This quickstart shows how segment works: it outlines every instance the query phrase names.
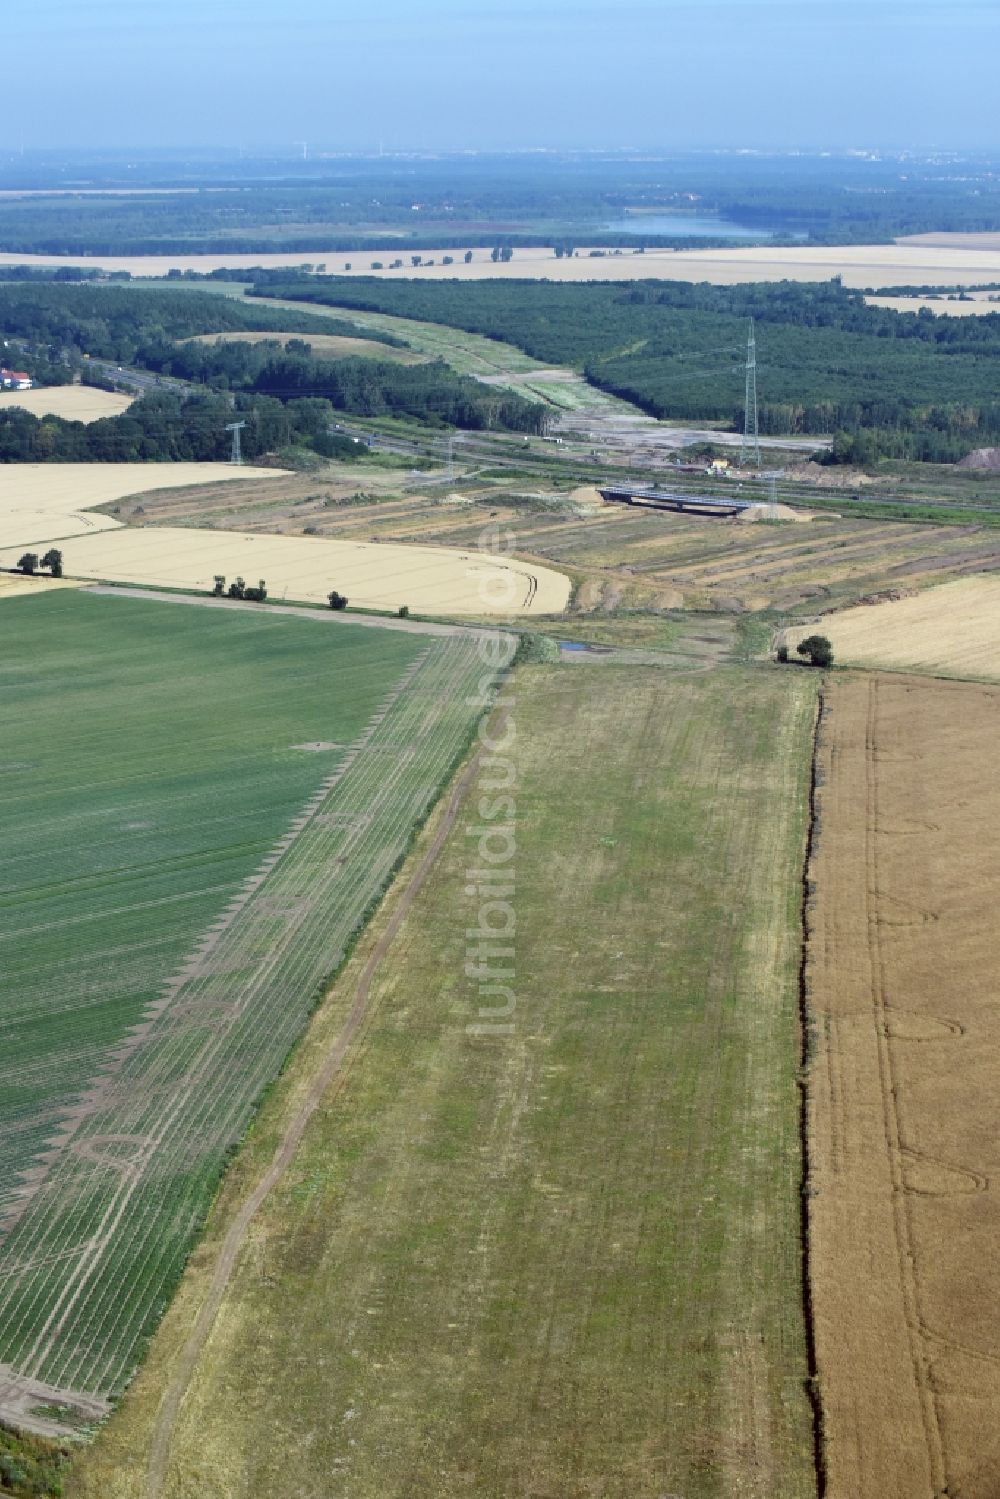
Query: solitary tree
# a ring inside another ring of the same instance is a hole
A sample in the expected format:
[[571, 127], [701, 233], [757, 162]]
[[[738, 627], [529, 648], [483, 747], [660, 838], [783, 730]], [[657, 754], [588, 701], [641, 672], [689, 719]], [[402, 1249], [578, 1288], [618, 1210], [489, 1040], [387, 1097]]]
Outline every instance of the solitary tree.
[[213, 596], [220, 597], [224, 595], [226, 584], [226, 579], [224, 575], [214, 575], [214, 586], [212, 591]]
[[820, 635], [812, 635], [802, 640], [796, 648], [798, 653], [807, 658], [810, 665], [825, 668], [831, 666], [833, 661], [833, 653], [831, 643], [827, 637]]
[[467, 250], [464, 256], [464, 260], [465, 264], [470, 264], [473, 259], [473, 254], [472, 250]]
[[336, 590], [332, 590], [328, 595], [328, 599], [329, 607], [334, 610], [341, 610], [346, 609], [348, 602], [347, 597], [343, 595]]
[[38, 554], [27, 552], [21, 556], [17, 565], [22, 572], [29, 575], [34, 574], [39, 562]]
[[246, 589], [245, 580], [239, 575], [229, 586], [228, 597], [241, 600], [245, 598]]
[[62, 563], [62, 555], [61, 551], [55, 548], [51, 548], [41, 559], [41, 566], [49, 568], [53, 577], [61, 577], [63, 572]]

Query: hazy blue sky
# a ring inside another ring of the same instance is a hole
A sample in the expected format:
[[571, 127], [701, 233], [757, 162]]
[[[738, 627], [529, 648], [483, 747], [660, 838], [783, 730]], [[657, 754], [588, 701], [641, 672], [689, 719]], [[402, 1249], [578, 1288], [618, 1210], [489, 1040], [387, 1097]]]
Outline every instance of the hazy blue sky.
[[438, 147], [786, 145], [992, 146], [1000, 144], [993, 101], [1000, 40], [999, 0], [623, 0], [374, 0], [30, 0], [7, 2], [2, 25], [5, 111], [28, 147], [76, 144], [280, 145], [305, 138], [321, 147]]

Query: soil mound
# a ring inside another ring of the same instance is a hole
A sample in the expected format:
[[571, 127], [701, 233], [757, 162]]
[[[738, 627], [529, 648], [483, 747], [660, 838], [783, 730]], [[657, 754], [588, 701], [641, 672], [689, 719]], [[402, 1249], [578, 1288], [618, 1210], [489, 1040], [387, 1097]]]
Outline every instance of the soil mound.
[[986, 470], [994, 471], [1000, 469], [1000, 447], [989, 447], [975, 450], [959, 461], [956, 466], [961, 469]]
[[799, 522], [810, 521], [813, 517], [811, 512], [800, 510], [781, 503], [753, 505], [741, 512], [736, 518], [740, 523], [752, 523], [762, 521], [778, 521]]

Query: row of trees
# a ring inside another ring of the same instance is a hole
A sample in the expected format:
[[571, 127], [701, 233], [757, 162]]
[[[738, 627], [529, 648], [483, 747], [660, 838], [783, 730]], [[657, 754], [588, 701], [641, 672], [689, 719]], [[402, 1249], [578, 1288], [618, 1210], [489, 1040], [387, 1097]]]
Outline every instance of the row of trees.
[[212, 596], [217, 597], [228, 597], [233, 599], [257, 602], [265, 602], [267, 598], [267, 589], [265, 579], [260, 579], [256, 587], [247, 584], [243, 577], [239, 576], [229, 584], [227, 589], [225, 575], [215, 575]]
[[[227, 585], [226, 575], [216, 574], [211, 592], [213, 597], [265, 603], [269, 596], [265, 579], [260, 579], [256, 587], [247, 584], [242, 576], [238, 576]], [[328, 606], [335, 611], [345, 610], [348, 605], [348, 597], [333, 589], [328, 595]], [[409, 610], [404, 608], [399, 611], [401, 616], [405, 617]]]
[[34, 552], [25, 552], [20, 558], [16, 568], [27, 575], [34, 575], [40, 567], [49, 569], [50, 575], [55, 578], [61, 577], [63, 573], [63, 563], [62, 552], [55, 548], [51, 548], [41, 558]]

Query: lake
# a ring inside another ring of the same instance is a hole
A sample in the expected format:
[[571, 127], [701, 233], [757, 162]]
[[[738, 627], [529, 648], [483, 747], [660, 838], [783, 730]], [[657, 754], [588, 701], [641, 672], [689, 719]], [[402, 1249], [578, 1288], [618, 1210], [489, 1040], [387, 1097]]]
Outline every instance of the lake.
[[682, 212], [670, 213], [633, 214], [604, 225], [607, 231], [632, 235], [641, 238], [645, 236], [668, 236], [672, 237], [754, 239], [773, 237], [778, 231], [774, 228], [751, 228], [713, 215]]

